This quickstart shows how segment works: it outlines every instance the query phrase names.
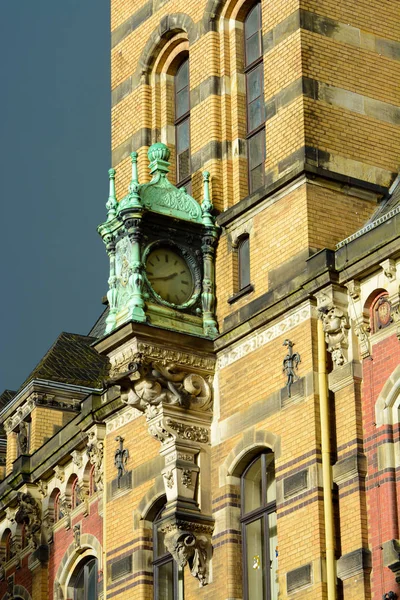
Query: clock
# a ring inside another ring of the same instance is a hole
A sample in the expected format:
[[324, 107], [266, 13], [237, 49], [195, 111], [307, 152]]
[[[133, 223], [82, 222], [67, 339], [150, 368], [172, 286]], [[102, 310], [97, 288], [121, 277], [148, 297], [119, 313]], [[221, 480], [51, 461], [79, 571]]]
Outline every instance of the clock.
[[169, 305], [179, 306], [186, 305], [192, 298], [195, 290], [194, 279], [192, 270], [187, 261], [175, 247], [165, 244], [154, 248], [149, 251], [145, 260], [145, 267], [147, 279], [151, 289], [156, 295], [159, 298]]

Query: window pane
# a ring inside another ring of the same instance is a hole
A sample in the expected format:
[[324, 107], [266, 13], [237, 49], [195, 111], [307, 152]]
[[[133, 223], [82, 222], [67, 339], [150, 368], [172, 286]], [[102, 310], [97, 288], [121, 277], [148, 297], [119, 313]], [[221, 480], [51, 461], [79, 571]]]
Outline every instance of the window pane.
[[176, 113], [175, 118], [177, 119], [189, 111], [189, 89], [190, 88], [186, 87], [178, 93], [177, 92], [176, 99]]
[[275, 475], [274, 458], [273, 454], [266, 454], [266, 463], [267, 483], [266, 498], [266, 502], [269, 503], [276, 500], [276, 484]]
[[248, 157], [250, 170], [264, 162], [264, 144], [265, 134], [264, 129], [251, 137], [248, 141], [248, 147], [249, 155]]
[[74, 600], [85, 600], [84, 579], [84, 568], [83, 568], [80, 573], [76, 581], [75, 580], [74, 593]]
[[240, 243], [238, 251], [239, 253], [239, 288], [242, 289], [250, 284], [250, 266], [249, 243], [249, 238], [246, 238]]
[[178, 155], [184, 150], [189, 148], [189, 120], [187, 119], [176, 127], [177, 152]]
[[265, 577], [265, 566], [263, 528], [263, 517], [246, 525], [247, 566], [247, 577], [248, 591], [247, 598], [254, 600], [265, 600], [265, 595], [264, 583]]
[[257, 32], [260, 27], [260, 4], [256, 4], [252, 10], [249, 13], [245, 21], [245, 35], [246, 39], [253, 35], [253, 34]]
[[189, 150], [186, 150], [178, 156], [178, 181], [181, 181], [190, 175], [190, 161]]
[[248, 129], [250, 133], [252, 131], [264, 122], [264, 105], [261, 96], [248, 105]]
[[246, 40], [246, 65], [250, 65], [261, 56], [261, 48], [260, 37], [259, 33], [253, 34], [253, 36]]
[[158, 583], [157, 588], [158, 594], [156, 596], [158, 600], [174, 600], [173, 573], [173, 564], [172, 560], [164, 564], [157, 567], [157, 577]]
[[276, 600], [278, 597], [279, 588], [278, 581], [278, 553], [277, 530], [277, 522], [276, 513], [273, 513], [268, 516], [268, 526], [269, 546], [270, 568], [270, 579], [271, 599]]
[[263, 65], [261, 64], [247, 74], [247, 82], [248, 98], [248, 102], [250, 102], [262, 95], [262, 90], [263, 70], [262, 72]]
[[188, 65], [189, 61], [187, 59], [179, 68], [176, 74], [175, 81], [175, 87], [177, 92], [188, 86], [188, 75], [189, 77]]
[[97, 600], [98, 596], [97, 595], [97, 573], [96, 562], [94, 561], [87, 565], [87, 593], [86, 600]]
[[263, 186], [264, 182], [264, 168], [263, 164], [257, 167], [250, 172], [250, 193], [251, 193], [256, 190]]
[[251, 465], [244, 478], [244, 505], [243, 510], [245, 514], [261, 506], [262, 504], [262, 467], [261, 456]]

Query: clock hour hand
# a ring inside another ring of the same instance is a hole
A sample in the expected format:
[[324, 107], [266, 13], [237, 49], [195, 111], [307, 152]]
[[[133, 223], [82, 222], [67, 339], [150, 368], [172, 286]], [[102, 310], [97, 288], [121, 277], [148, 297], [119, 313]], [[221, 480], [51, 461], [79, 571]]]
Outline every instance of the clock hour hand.
[[178, 274], [179, 273], [175, 272], [171, 274], [166, 276], [153, 277], [149, 277], [149, 280], [152, 281], [158, 281], [156, 280], [166, 281], [171, 279], [178, 275]]

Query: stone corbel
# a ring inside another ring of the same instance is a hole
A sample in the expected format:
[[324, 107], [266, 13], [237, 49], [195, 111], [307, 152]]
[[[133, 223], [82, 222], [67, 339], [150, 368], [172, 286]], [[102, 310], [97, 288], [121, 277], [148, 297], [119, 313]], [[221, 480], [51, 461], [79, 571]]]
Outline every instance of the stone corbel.
[[94, 467], [94, 480], [97, 490], [102, 491], [104, 486], [103, 481], [104, 464], [103, 466], [104, 450], [104, 440], [106, 432], [105, 426], [96, 425], [87, 431], [88, 439], [86, 451], [90, 462]]
[[331, 353], [334, 370], [348, 362], [348, 349], [349, 343], [348, 341], [349, 319], [344, 307], [344, 303], [345, 297], [341, 298], [344, 294], [336, 291], [335, 287], [331, 286], [329, 288], [316, 294], [318, 311], [323, 324], [323, 328], [325, 335], [325, 339], [327, 346], [327, 350]]
[[386, 278], [390, 281], [394, 281], [396, 277], [396, 264], [395, 260], [389, 258], [380, 263], [380, 265]]
[[208, 563], [211, 553], [211, 537], [213, 529], [213, 520], [210, 516], [202, 515], [197, 498], [199, 475], [198, 455], [209, 445], [212, 414], [212, 391], [210, 373], [171, 363], [154, 361], [145, 358], [142, 353], [138, 353], [129, 365], [129, 370], [110, 382], [111, 385], [118, 384], [121, 389], [121, 398], [124, 403], [132, 406], [145, 414], [149, 432], [161, 445], [160, 454], [165, 458], [165, 466], [162, 471], [167, 501], [164, 512], [165, 520], [163, 527], [166, 534], [166, 544], [176, 561], [182, 566], [188, 564], [192, 574], [204, 585], [208, 582]]
[[18, 508], [15, 514], [15, 520], [17, 524], [25, 525], [26, 539], [33, 549], [35, 549], [39, 547], [41, 543], [42, 529], [42, 521], [41, 508], [39, 504], [29, 491], [27, 492], [18, 492], [17, 499]]

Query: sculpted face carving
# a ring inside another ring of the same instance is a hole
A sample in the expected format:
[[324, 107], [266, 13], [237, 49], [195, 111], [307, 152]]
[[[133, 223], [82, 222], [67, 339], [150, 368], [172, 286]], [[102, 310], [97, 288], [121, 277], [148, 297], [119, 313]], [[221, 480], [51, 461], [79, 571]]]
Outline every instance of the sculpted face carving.
[[333, 305], [331, 305], [321, 310], [321, 317], [328, 351], [332, 353], [332, 359], [336, 368], [337, 367], [342, 365], [347, 361], [342, 350], [347, 347], [347, 330], [349, 329], [348, 318], [341, 309]]

